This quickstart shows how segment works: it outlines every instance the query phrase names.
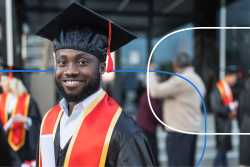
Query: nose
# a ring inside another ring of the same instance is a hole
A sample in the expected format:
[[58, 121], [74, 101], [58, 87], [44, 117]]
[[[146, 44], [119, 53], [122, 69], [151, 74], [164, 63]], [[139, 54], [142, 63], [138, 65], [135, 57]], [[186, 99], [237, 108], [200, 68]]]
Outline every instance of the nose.
[[77, 67], [74, 63], [70, 63], [66, 71], [64, 71], [64, 74], [69, 76], [78, 75], [79, 75], [80, 72], [79, 71]]

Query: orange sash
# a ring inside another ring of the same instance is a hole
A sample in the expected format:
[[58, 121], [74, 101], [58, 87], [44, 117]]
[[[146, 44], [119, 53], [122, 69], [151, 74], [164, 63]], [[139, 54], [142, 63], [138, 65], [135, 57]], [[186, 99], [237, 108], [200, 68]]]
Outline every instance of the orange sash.
[[230, 103], [233, 102], [233, 96], [231, 88], [230, 89], [230, 93], [228, 96], [226, 93], [225, 87], [224, 83], [225, 85], [224, 81], [221, 80], [217, 82], [217, 86], [220, 92], [222, 101], [225, 106], [229, 106]]
[[[8, 141], [13, 150], [16, 151], [20, 149], [25, 143], [26, 130], [23, 123], [18, 122], [16, 123], [15, 123], [10, 127], [8, 135]], [[16, 104], [11, 114], [11, 117], [15, 116], [16, 114], [20, 114], [26, 117], [28, 116], [28, 110], [30, 99], [30, 95], [26, 93], [21, 97], [18, 97], [17, 100]], [[8, 119], [8, 114], [7, 110], [8, 104], [7, 100], [8, 98], [8, 93], [3, 93], [2, 95], [1, 93], [0, 110], [0, 114], [1, 120], [4, 126], [7, 123]]]
[[[224, 81], [220, 80], [222, 81], [218, 81], [217, 84], [217, 86], [220, 92], [222, 101], [225, 106], [229, 106], [230, 103], [233, 102], [233, 96], [231, 88], [230, 89], [230, 93], [228, 96], [226, 93], [225, 87], [224, 83], [225, 85]], [[235, 113], [231, 111], [229, 113], [229, 117], [232, 119], [236, 118], [236, 113]]]
[[[107, 95], [105, 91], [102, 92], [91, 104], [84, 112], [74, 133], [69, 145], [64, 164], [65, 167], [72, 166], [105, 166], [106, 158], [107, 154], [112, 133], [116, 123], [120, 115], [122, 110], [118, 104], [111, 98]], [[43, 122], [41, 128], [41, 134], [39, 135], [53, 134], [55, 139], [56, 130], [60, 119], [63, 112], [59, 104], [48, 112], [44, 117]], [[41, 156], [41, 152], [39, 149], [39, 166], [42, 166]]]

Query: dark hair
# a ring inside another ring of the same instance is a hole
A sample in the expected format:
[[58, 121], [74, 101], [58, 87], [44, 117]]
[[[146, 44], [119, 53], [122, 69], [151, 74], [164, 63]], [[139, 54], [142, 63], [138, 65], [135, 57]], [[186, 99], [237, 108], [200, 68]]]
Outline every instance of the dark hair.
[[172, 62], [178, 66], [179, 68], [183, 68], [187, 66], [190, 66], [191, 64], [190, 58], [189, 57], [187, 53], [181, 52], [183, 53], [180, 53], [174, 56]]

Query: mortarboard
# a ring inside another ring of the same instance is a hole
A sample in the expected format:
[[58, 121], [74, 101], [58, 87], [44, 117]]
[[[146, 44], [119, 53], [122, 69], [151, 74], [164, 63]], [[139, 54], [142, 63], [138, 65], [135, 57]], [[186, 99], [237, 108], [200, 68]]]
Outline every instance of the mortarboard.
[[240, 67], [236, 65], [228, 65], [230, 66], [226, 66], [225, 71], [225, 73], [230, 75], [231, 74], [237, 74], [238, 78], [241, 79], [242, 77], [242, 72]]
[[91, 54], [95, 56], [103, 63], [106, 59], [106, 55], [109, 55], [107, 72], [111, 72], [113, 69], [113, 62], [110, 53], [118, 49], [124, 45], [137, 38], [137, 37], [130, 32], [126, 30], [114, 23], [91, 10], [79, 4], [79, 3], [74, 2], [65, 9], [46, 25], [35, 34], [53, 41], [53, 48], [54, 52], [60, 49], [73, 49], [83, 51]]
[[[22, 80], [22, 73], [20, 72], [13, 72], [15, 73], [9, 72], [2, 72], [2, 75], [9, 76], [10, 79], [14, 78], [12, 77]], [[3, 68], [3, 70], [23, 70], [23, 69], [13, 66], [8, 66], [8, 65], [4, 63], [0, 63], [0, 64]]]
[[228, 65], [230, 66], [226, 66], [225, 70], [226, 74], [237, 74], [238, 68], [238, 66], [234, 65]]

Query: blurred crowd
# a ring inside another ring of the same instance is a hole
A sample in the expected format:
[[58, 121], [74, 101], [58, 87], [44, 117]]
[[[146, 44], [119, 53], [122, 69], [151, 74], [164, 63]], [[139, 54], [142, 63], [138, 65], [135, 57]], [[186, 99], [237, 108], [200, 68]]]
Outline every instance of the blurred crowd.
[[[146, 91], [140, 96], [139, 105], [139, 112], [136, 120], [146, 134], [151, 144], [156, 162], [159, 166], [156, 136], [156, 125], [163, 125], [155, 118], [157, 117], [166, 125], [162, 127], [167, 131], [166, 146], [166, 150], [168, 158], [168, 166], [195, 166], [195, 156], [197, 137], [195, 133], [199, 133], [202, 120], [202, 102], [200, 94], [204, 98], [206, 94], [206, 88], [201, 78], [196, 74], [190, 58], [185, 52], [175, 55], [172, 61], [173, 65], [173, 72], [178, 75], [174, 75], [165, 81], [161, 82], [158, 75], [153, 72], [149, 72], [149, 83], [148, 87], [151, 107], [149, 104]], [[240, 131], [240, 133], [250, 133], [250, 127], [249, 113], [250, 105], [250, 94], [249, 89], [240, 94], [238, 100], [233, 99], [233, 93], [231, 88], [236, 84], [238, 75], [239, 68], [234, 65], [224, 68], [225, 74], [224, 78], [218, 81], [209, 95], [211, 110], [214, 116], [215, 122], [215, 133], [231, 133], [232, 129], [232, 120], [237, 119]], [[215, 135], [217, 152], [214, 158], [213, 166], [228, 166], [226, 154], [232, 149], [231, 135]], [[248, 135], [240, 135], [239, 158], [239, 166], [249, 166], [250, 164], [249, 155], [250, 157], [249, 141], [250, 139]], [[152, 63], [150, 66], [150, 70], [157, 70], [157, 65]], [[199, 91], [200, 95], [195, 88], [188, 82], [189, 81], [193, 83]], [[187, 79], [187, 81], [181, 78], [179, 76], [183, 77]]]

